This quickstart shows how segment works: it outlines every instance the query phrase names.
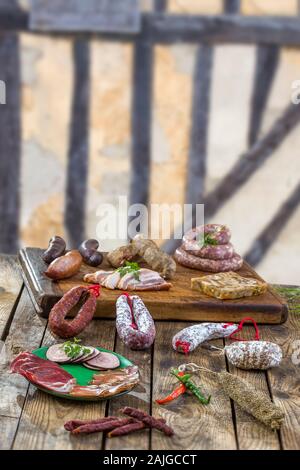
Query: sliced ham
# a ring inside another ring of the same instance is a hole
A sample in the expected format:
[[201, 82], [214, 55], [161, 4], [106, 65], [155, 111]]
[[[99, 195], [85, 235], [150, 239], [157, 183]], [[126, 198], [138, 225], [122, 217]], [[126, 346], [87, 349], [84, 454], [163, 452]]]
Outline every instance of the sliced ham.
[[120, 273], [117, 271], [113, 272], [113, 273], [106, 277], [102, 284], [105, 287], [109, 289], [113, 289], [117, 288], [121, 278]]
[[108, 271], [100, 270], [93, 273], [86, 274], [84, 277], [84, 280], [85, 282], [102, 284], [108, 276], [114, 273], [114, 271]]

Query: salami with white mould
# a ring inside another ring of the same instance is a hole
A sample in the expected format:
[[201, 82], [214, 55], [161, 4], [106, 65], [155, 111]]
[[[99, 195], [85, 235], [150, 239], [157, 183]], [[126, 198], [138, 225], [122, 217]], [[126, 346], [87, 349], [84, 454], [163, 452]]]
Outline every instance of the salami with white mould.
[[154, 342], [156, 331], [154, 322], [152, 316], [139, 296], [130, 296], [126, 293], [118, 297], [116, 304], [116, 326], [119, 337], [127, 346], [134, 350], [141, 350], [149, 348]]
[[172, 342], [173, 349], [178, 352], [184, 353], [186, 354], [195, 350], [199, 346], [203, 343], [210, 340], [215, 339], [227, 337], [237, 330], [238, 325], [234, 324], [224, 323], [201, 323], [203, 324], [194, 325], [185, 328], [179, 332], [173, 337]]

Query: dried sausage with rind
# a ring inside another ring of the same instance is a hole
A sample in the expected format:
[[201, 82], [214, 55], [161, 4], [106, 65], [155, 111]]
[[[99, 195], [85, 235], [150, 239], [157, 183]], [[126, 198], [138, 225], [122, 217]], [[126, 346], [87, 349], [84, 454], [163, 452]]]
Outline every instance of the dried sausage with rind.
[[[97, 302], [95, 292], [87, 287], [77, 286], [68, 291], [54, 306], [51, 311], [49, 317], [49, 328], [54, 334], [62, 338], [69, 338], [77, 336], [82, 331], [85, 329], [92, 319], [95, 311]], [[72, 308], [79, 302], [83, 295], [87, 295], [87, 298], [74, 319], [67, 321], [65, 318]]]
[[57, 258], [50, 264], [45, 272], [46, 276], [54, 280], [59, 280], [71, 277], [78, 272], [81, 266], [82, 262], [82, 257], [80, 253], [76, 250], [72, 250], [64, 255]]

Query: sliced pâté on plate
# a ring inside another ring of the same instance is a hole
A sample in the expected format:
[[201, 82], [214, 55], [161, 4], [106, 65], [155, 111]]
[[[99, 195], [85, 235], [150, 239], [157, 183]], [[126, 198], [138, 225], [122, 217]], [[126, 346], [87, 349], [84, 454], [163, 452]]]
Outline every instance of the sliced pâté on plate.
[[200, 291], [209, 296], [219, 299], [236, 299], [244, 297], [259, 295], [265, 293], [267, 289], [267, 284], [254, 278], [250, 278], [241, 276], [235, 272], [230, 271], [228, 272], [224, 272], [191, 279], [191, 285], [192, 289], [200, 290]]

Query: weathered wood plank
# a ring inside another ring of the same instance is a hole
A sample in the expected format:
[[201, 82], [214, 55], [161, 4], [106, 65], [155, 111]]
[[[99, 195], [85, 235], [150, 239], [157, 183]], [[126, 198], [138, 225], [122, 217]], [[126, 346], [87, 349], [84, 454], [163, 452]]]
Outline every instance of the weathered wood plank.
[[[289, 104], [283, 113], [274, 123], [266, 134], [259, 140], [245, 153], [240, 157], [236, 163], [215, 189], [208, 194], [201, 202], [205, 205], [205, 217], [208, 219], [212, 217], [220, 207], [226, 203], [250, 178], [267, 160], [280, 145], [293, 129], [299, 124], [300, 118], [300, 107], [293, 104]], [[173, 240], [172, 238], [163, 245], [163, 249], [169, 253], [173, 252], [180, 242], [180, 240]]]
[[29, 26], [32, 30], [39, 31], [84, 31], [107, 32], [116, 32], [135, 33], [140, 30], [140, 17], [139, 4], [138, 0], [85, 0], [84, 2], [76, 0], [68, 0], [68, 2], [60, 0], [32, 0]]
[[[280, 445], [278, 435], [257, 420], [245, 411], [240, 408], [241, 407], [234, 402], [232, 402], [234, 407], [238, 444], [239, 450], [280, 450]], [[229, 372], [246, 381], [253, 385], [257, 391], [264, 393], [268, 397], [270, 397], [265, 371], [248, 371], [236, 368], [229, 363]], [[249, 339], [253, 338], [253, 328], [246, 326], [240, 335], [244, 338]], [[225, 340], [225, 344], [230, 344], [231, 340]], [[261, 339], [266, 339], [262, 333]]]
[[235, 14], [239, 13], [240, 9], [240, 0], [223, 0], [223, 9], [225, 13], [230, 14]]
[[131, 170], [130, 195], [130, 204], [143, 204], [147, 205], [149, 197], [150, 165], [151, 155], [151, 125], [152, 103], [152, 88], [153, 66], [153, 51], [152, 44], [143, 39], [135, 43], [134, 50], [133, 79], [132, 122], [132, 147]]
[[211, 81], [213, 58], [213, 48], [208, 45], [203, 45], [197, 51], [193, 85], [192, 112], [192, 121], [189, 156], [187, 174], [186, 195], [185, 202], [194, 205], [200, 202], [203, 198], [205, 187], [206, 163], [209, 111], [210, 99]]
[[[92, 419], [106, 415], [105, 414], [106, 401], [96, 402], [77, 402], [56, 398], [38, 390], [34, 386], [30, 386], [29, 391], [24, 407], [20, 421], [18, 431], [14, 443], [13, 449], [52, 450], [69, 449], [100, 450], [102, 445], [102, 433], [97, 433], [86, 436], [83, 438], [77, 438], [65, 430], [63, 426], [65, 422], [71, 419]], [[91, 345], [100, 345], [105, 348], [113, 350], [115, 331], [114, 323], [110, 321], [93, 321], [80, 336], [83, 343]], [[57, 342], [48, 330], [43, 341], [43, 345], [49, 345]]]
[[288, 221], [293, 215], [300, 203], [300, 183], [299, 183], [288, 198], [279, 208], [271, 220], [254, 241], [245, 256], [245, 260], [255, 266], [261, 261], [285, 227]]
[[278, 46], [266, 46], [262, 45], [257, 47], [256, 52], [256, 61], [254, 82], [251, 100], [250, 119], [248, 143], [249, 143], [250, 148], [258, 138], [262, 123], [264, 111], [266, 107], [279, 61], [280, 49]]
[[13, 315], [15, 306], [22, 287], [22, 279], [19, 265], [15, 256], [7, 255], [0, 255], [0, 338], [4, 339], [6, 333]]
[[68, 156], [67, 183], [66, 192], [65, 215], [65, 223], [71, 247], [77, 247], [85, 237], [85, 217], [88, 169], [89, 147], [89, 111], [90, 89], [90, 79], [89, 72], [90, 60], [89, 45], [87, 41], [83, 39], [77, 39], [74, 43], [73, 48], [74, 70], [74, 79], [71, 118], [70, 141]]
[[16, 253], [19, 245], [19, 212], [20, 146], [21, 135], [20, 126], [20, 71], [19, 48], [19, 39], [15, 33], [1, 35], [0, 40], [0, 78], [6, 85], [6, 104], [0, 104], [0, 140], [1, 144], [0, 149], [0, 214], [1, 226], [0, 235], [0, 252], [7, 253]]
[[0, 403], [0, 421], [5, 429], [6, 437], [5, 442], [0, 440], [0, 448], [8, 448], [12, 445], [17, 426], [22, 410], [28, 390], [28, 382], [22, 377], [16, 374], [8, 374], [9, 365], [13, 357], [23, 350], [31, 350], [38, 347], [42, 340], [46, 325], [46, 321], [37, 316], [32, 306], [30, 299], [26, 290], [23, 291], [19, 302], [7, 337], [5, 341], [5, 351], [1, 353], [0, 376], [0, 394], [1, 398]]
[[[299, 385], [299, 372], [300, 318], [299, 312], [291, 307], [288, 321], [283, 325], [272, 328], [261, 327], [262, 337], [268, 341], [272, 341], [280, 345], [283, 351], [283, 360], [279, 367], [271, 369], [267, 372], [268, 381], [274, 402], [282, 408], [286, 412], [286, 417], [283, 425], [280, 431], [280, 435], [283, 449], [288, 450], [300, 450], [300, 408]], [[300, 296], [297, 301], [300, 302]]]
[[[266, 16], [262, 17], [256, 16], [224, 15], [169, 15], [162, 13], [143, 13], [142, 18], [142, 24], [147, 38], [153, 42], [158, 43], [189, 42], [203, 42], [211, 44], [229, 43], [238, 44], [265, 44], [283, 46], [300, 46], [300, 28], [298, 19], [294, 17]], [[24, 12], [11, 12], [7, 15], [5, 10], [0, 11], [0, 25], [3, 30], [29, 31], [29, 16]], [[137, 36], [126, 33], [96, 33], [101, 37], [106, 37], [112, 40], [123, 41], [133, 41]], [[71, 34], [63, 31], [59, 34]], [[47, 32], [57, 35], [57, 33], [49, 31]], [[85, 33], [90, 36], [90, 32]]]
[[[139, 367], [140, 377], [140, 382], [136, 388], [130, 393], [110, 401], [108, 405], [108, 414], [115, 415], [117, 414], [119, 409], [125, 406], [131, 406], [142, 410], [148, 413], [151, 413], [151, 366], [152, 358], [151, 349], [143, 351], [132, 351], [121, 342], [119, 338], [117, 338], [115, 351], [126, 357]], [[106, 438], [104, 445], [105, 445], [105, 450], [116, 450], [120, 449], [125, 450], [148, 450], [150, 437], [149, 430], [142, 430], [144, 431], [119, 438], [114, 438], [112, 439]]]
[[[172, 350], [172, 337], [178, 331], [188, 325], [184, 323], [165, 323], [159, 322], [157, 326], [157, 334], [154, 347], [153, 370], [153, 398], [152, 405], [154, 417], [164, 417], [174, 429], [175, 435], [171, 438], [164, 436], [161, 432], [152, 431], [151, 450], [173, 450], [232, 449], [236, 448], [235, 434], [232, 419], [230, 400], [224, 395], [217, 384], [216, 379], [209, 374], [201, 374], [201, 384], [205, 393], [212, 395], [211, 403], [205, 406], [198, 403], [195, 397], [186, 395], [167, 405], [161, 406], [157, 405], [154, 400], [168, 394], [177, 384], [176, 380], [170, 376], [169, 371], [171, 367], [177, 367], [184, 362], [193, 362], [201, 366], [217, 371], [225, 370], [225, 360], [223, 355], [213, 354], [209, 351], [199, 348], [187, 357]], [[223, 342], [217, 341], [212, 344], [221, 346]]]

